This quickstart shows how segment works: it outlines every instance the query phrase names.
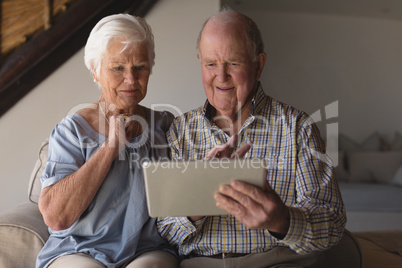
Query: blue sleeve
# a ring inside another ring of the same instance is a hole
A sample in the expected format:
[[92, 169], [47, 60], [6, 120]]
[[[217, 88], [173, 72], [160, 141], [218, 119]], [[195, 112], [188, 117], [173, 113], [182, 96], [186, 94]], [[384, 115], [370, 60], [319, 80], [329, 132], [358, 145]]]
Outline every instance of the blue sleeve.
[[51, 185], [55, 184], [62, 179], [78, 170], [85, 162], [85, 159], [79, 139], [74, 127], [70, 127], [66, 124], [66, 120], [64, 120], [58, 124], [52, 132], [49, 139], [49, 147], [48, 160], [41, 178], [42, 189]]

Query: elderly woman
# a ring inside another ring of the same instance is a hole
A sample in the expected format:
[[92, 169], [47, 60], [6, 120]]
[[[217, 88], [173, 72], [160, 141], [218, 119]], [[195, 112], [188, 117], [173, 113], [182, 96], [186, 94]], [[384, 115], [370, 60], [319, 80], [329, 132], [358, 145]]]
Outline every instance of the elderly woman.
[[155, 112], [138, 104], [146, 96], [148, 80], [155, 58], [153, 35], [149, 26], [143, 19], [129, 15], [119, 14], [106, 17], [97, 23], [90, 35], [85, 48], [85, 63], [102, 91], [99, 100], [92, 105], [64, 118], [54, 129], [49, 140], [49, 158], [41, 179], [43, 188], [39, 202], [39, 208], [50, 231], [50, 237], [38, 257], [36, 267], [158, 267], [177, 267], [177, 261], [173, 251], [167, 246], [156, 230], [155, 219], [150, 218], [147, 212], [143, 178], [140, 161], [144, 159], [158, 159], [167, 157], [165, 134], [173, 118], [172, 114], [165, 112]]

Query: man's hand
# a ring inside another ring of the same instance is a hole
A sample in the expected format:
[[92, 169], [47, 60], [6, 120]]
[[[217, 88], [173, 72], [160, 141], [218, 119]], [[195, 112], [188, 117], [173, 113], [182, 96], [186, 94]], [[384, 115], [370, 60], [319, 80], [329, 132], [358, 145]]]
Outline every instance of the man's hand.
[[267, 181], [263, 190], [243, 182], [239, 181], [234, 181], [229, 185], [221, 185], [219, 193], [214, 194], [218, 207], [227, 211], [236, 218], [248, 228], [253, 229], [267, 229], [272, 232], [285, 236], [289, 230], [290, 220], [289, 211], [286, 205], [282, 201], [278, 195], [270, 186]]
[[237, 141], [238, 139], [238, 135], [234, 134], [226, 144], [220, 145], [215, 146], [214, 148], [210, 150], [206, 158], [206, 159], [219, 158], [242, 158], [250, 149], [252, 145], [250, 141], [248, 142], [240, 148], [236, 150]]

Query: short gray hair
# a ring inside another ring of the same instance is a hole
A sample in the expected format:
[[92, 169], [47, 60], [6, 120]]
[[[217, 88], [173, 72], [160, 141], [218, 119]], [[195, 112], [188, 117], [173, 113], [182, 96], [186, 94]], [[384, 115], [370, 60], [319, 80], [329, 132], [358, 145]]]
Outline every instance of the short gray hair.
[[118, 14], [114, 15], [111, 15], [104, 18], [99, 21], [92, 30], [88, 38], [85, 48], [85, 52], [84, 59], [86, 67], [97, 75], [99, 75], [101, 64], [102, 55], [106, 52], [110, 40], [117, 38], [123, 38], [125, 46], [122, 51], [123, 51], [133, 43], [143, 43], [146, 45], [148, 53], [148, 58], [151, 70], [155, 62], [154, 39], [151, 28], [143, 18], [134, 16], [127, 14]]
[[205, 21], [199, 34], [196, 47], [199, 52], [199, 46], [201, 41], [202, 33], [205, 27], [209, 20], [213, 19], [217, 19], [223, 23], [229, 23], [231, 24], [240, 23], [244, 25], [244, 29], [247, 39], [247, 44], [252, 57], [256, 60], [258, 55], [264, 52], [264, 44], [262, 38], [261, 33], [257, 25], [252, 19], [245, 15], [239, 12], [234, 11], [229, 8], [225, 7], [218, 13], [212, 16]]

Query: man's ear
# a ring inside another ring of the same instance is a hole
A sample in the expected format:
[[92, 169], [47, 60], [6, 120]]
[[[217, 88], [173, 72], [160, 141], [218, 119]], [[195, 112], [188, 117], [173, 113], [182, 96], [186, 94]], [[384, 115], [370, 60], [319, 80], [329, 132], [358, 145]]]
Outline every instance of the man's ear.
[[200, 53], [197, 53], [197, 57], [199, 61], [201, 61], [201, 57]]
[[266, 62], [267, 56], [265, 52], [261, 52], [257, 57], [257, 71], [256, 76], [257, 74], [256, 80], [260, 80], [261, 75]]

